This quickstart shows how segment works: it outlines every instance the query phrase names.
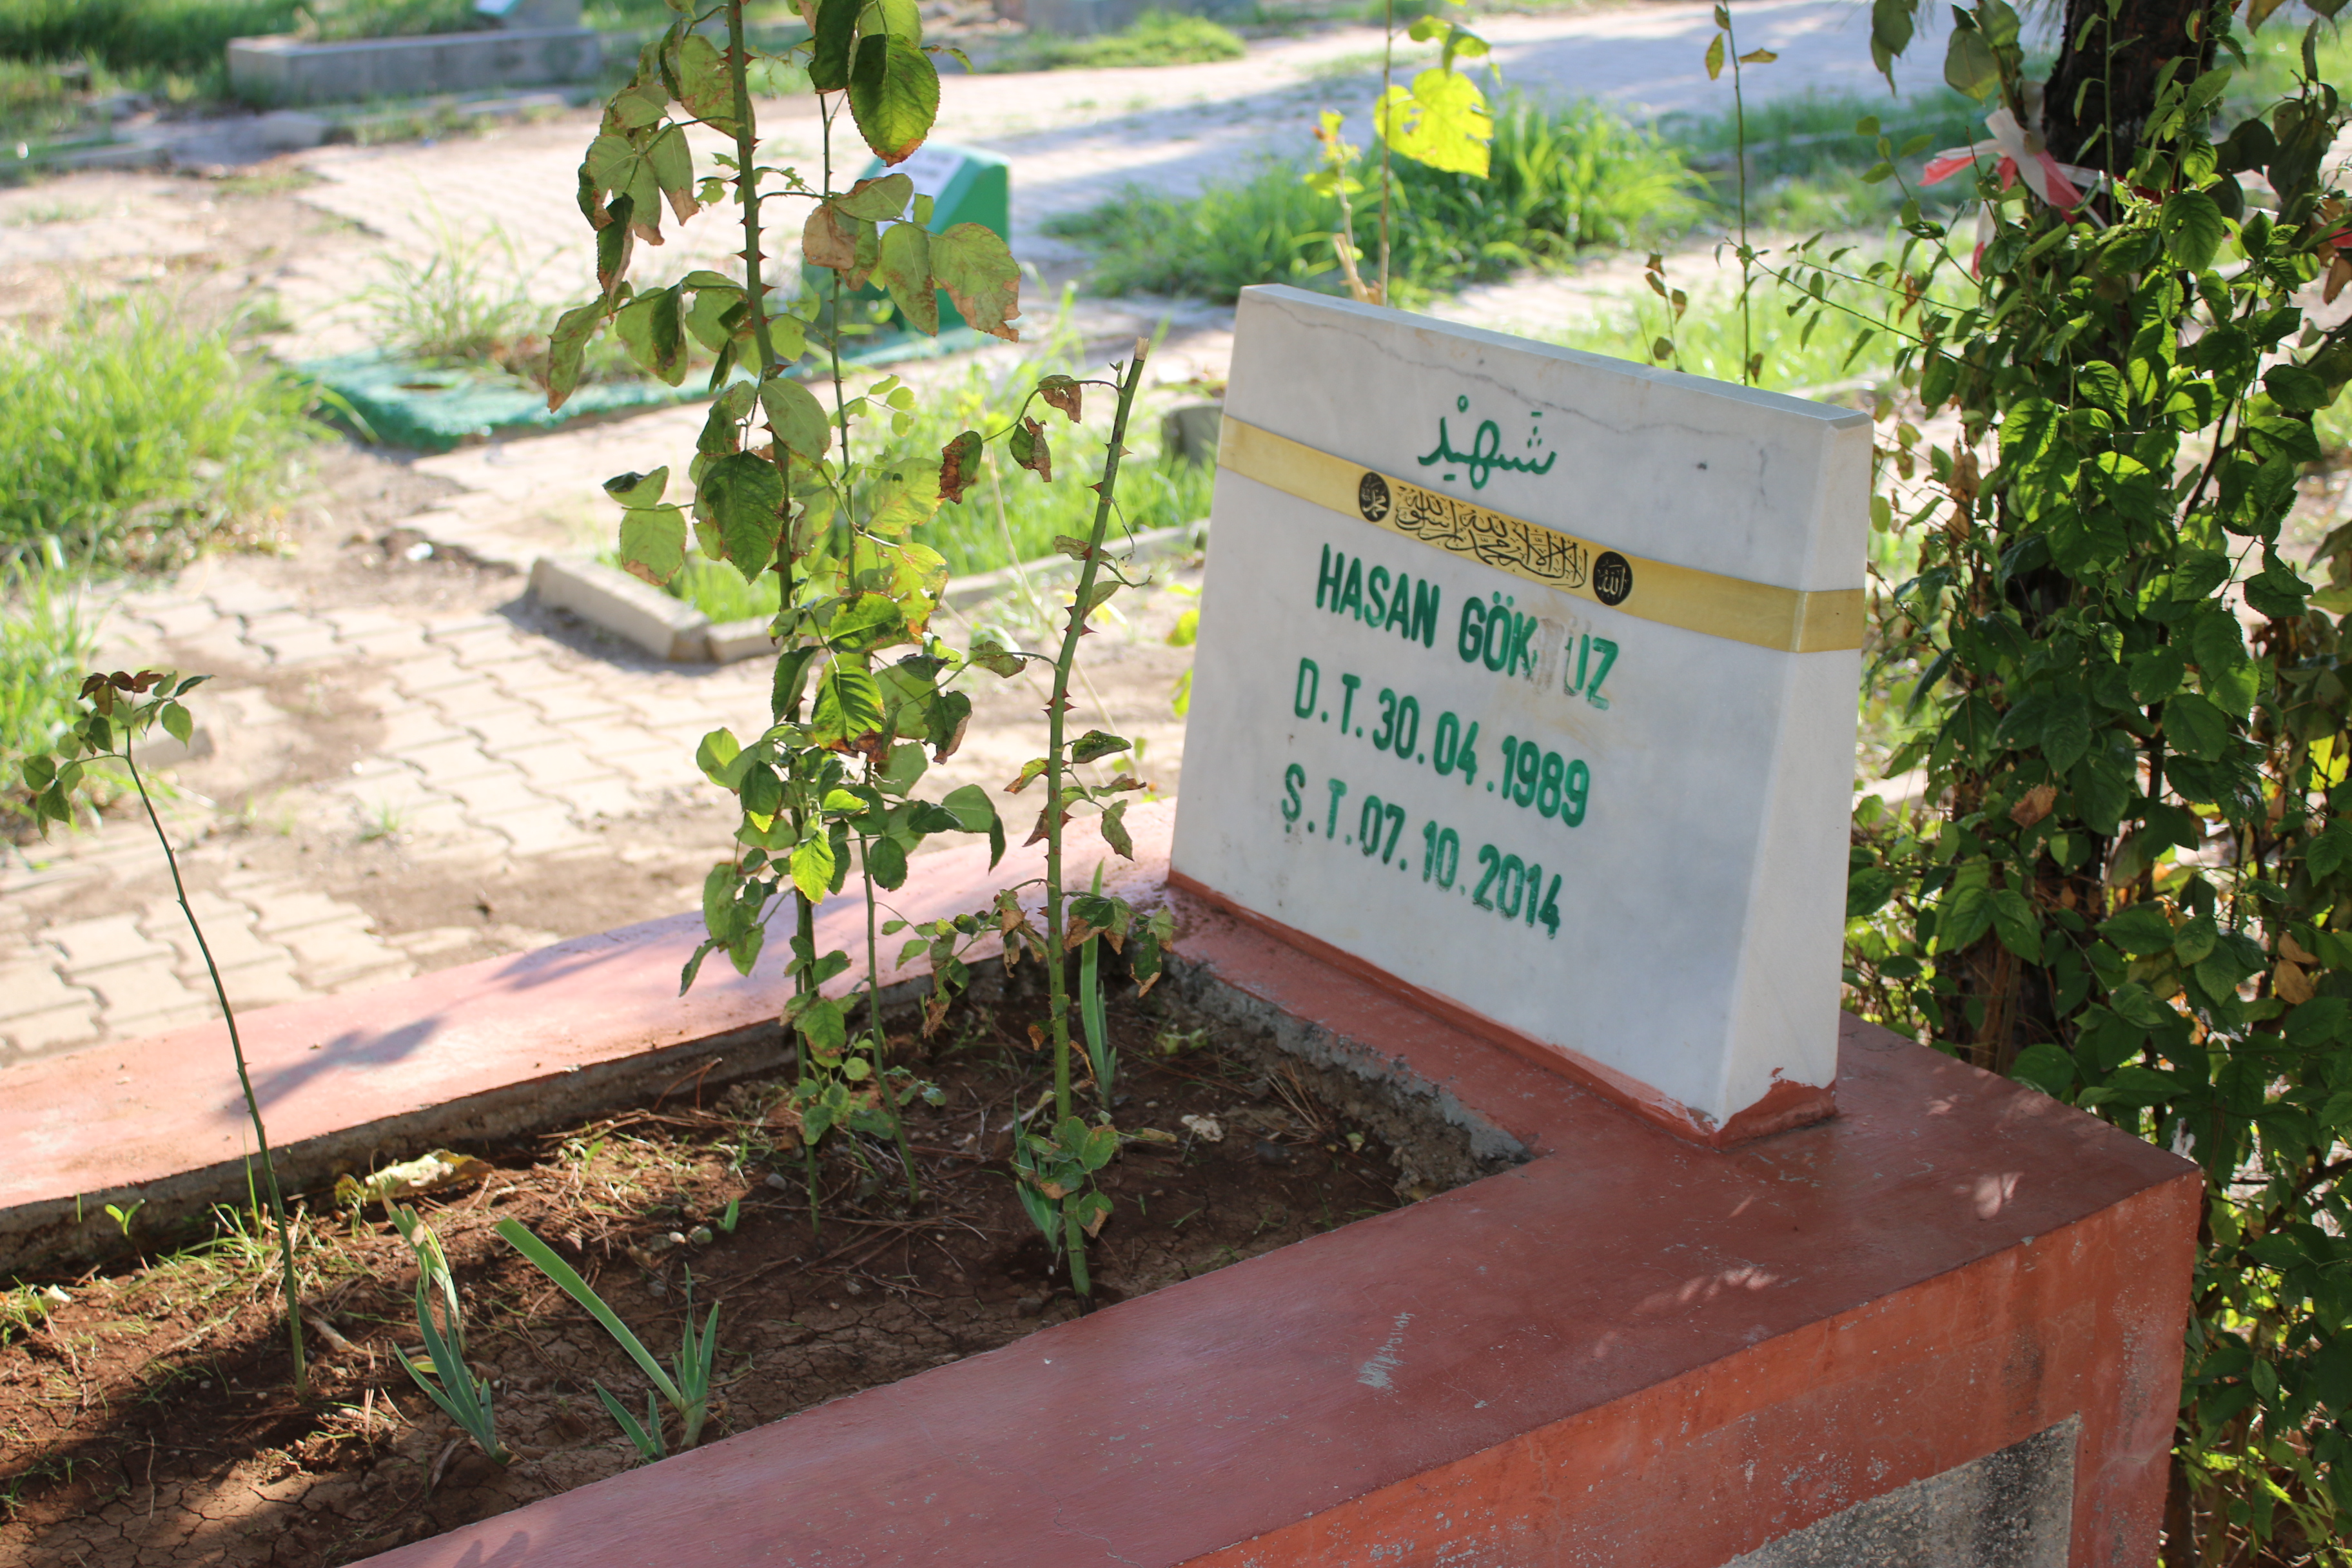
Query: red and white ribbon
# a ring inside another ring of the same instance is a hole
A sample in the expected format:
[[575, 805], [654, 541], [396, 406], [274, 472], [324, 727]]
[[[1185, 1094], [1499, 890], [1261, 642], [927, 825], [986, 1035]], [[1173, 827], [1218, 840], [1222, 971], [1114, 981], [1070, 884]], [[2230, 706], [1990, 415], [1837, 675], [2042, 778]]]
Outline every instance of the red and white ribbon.
[[2085, 199], [2078, 184], [2095, 187], [2103, 177], [2101, 171], [2062, 163], [2049, 153], [2037, 134], [2027, 132], [2005, 106], [1986, 118], [1991, 139], [1937, 153], [1922, 172], [1923, 184], [1935, 184], [1987, 158], [1995, 158], [2002, 189], [2009, 189], [2021, 174], [2033, 195], [2070, 215]]

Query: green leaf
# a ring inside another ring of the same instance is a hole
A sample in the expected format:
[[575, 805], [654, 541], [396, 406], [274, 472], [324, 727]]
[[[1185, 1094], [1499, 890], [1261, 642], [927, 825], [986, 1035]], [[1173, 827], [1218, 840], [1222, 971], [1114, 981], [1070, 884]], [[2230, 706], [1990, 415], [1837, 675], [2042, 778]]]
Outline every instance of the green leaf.
[[994, 637], [983, 634], [976, 637], [968, 656], [970, 663], [1003, 678], [1010, 678], [1019, 673], [1022, 663], [1020, 656], [1006, 649]]
[[1070, 744], [1069, 760], [1072, 764], [1081, 764], [1092, 762], [1101, 757], [1130, 750], [1131, 742], [1125, 739], [1098, 730], [1090, 730]]
[[1718, 79], [1727, 59], [1726, 41], [1724, 37], [1719, 31], [1712, 38], [1705, 53], [1704, 67], [1710, 81]]
[[816, 91], [836, 91], [848, 86], [850, 60], [863, 0], [823, 0], [817, 11], [809, 74], [812, 87]]
[[604, 491], [626, 508], [648, 508], [660, 503], [671, 470], [665, 465], [647, 475], [632, 471], [606, 479], [602, 486]]
[[2223, 609], [2218, 613], [2200, 616], [2190, 626], [2190, 640], [2200, 672], [2200, 684], [2205, 694], [2226, 710], [2243, 718], [2251, 710], [2258, 690], [2258, 671], [2245, 646], [2241, 626], [2235, 616]]
[[925, 334], [936, 335], [940, 327], [938, 292], [931, 282], [930, 237], [921, 226], [909, 222], [892, 224], [882, 232], [876, 275], [908, 321]]
[[2159, 216], [2158, 227], [2168, 251], [2179, 266], [2192, 272], [2202, 272], [2210, 266], [2227, 235], [2227, 220], [2210, 196], [2200, 190], [2180, 190], [2167, 198]]
[[614, 330], [638, 365], [673, 387], [682, 382], [687, 363], [680, 306], [680, 290], [675, 287], [637, 295], [614, 317]]
[[646, 508], [632, 508], [625, 512], [620, 530], [618, 552], [623, 569], [657, 587], [671, 581], [683, 567], [686, 541], [686, 520], [683, 511], [673, 504]]
[[774, 377], [761, 384], [759, 395], [772, 432], [794, 455], [813, 462], [822, 458], [830, 447], [831, 426], [823, 405], [808, 388], [785, 377]]
[[2352, 863], [2352, 820], [2340, 820], [2332, 823], [2322, 832], [2309, 841], [2305, 849], [2305, 859], [2313, 876], [2323, 879], [2332, 876], [2348, 863]]
[[1954, 89], [1970, 99], [1983, 100], [1999, 89], [2000, 83], [2000, 65], [1994, 50], [1981, 33], [1973, 28], [1955, 28], [1949, 40], [1944, 71], [1946, 81]]
[[[791, 858], [791, 876], [796, 889], [806, 902], [814, 906], [822, 901], [830, 889], [835, 868], [835, 860], [830, 837], [820, 832], [794, 846]], [[837, 1035], [832, 1043], [837, 1047], [840, 1038]]]
[[1134, 859], [1132, 839], [1124, 824], [1124, 814], [1130, 802], [1120, 800], [1104, 811], [1097, 825], [1106, 841], [1115, 853], [1130, 860]]
[[560, 408], [576, 388], [583, 371], [585, 349], [604, 318], [605, 305], [600, 300], [568, 310], [560, 316], [550, 336], [550, 361], [548, 388], [548, 406], [551, 411]]
[[843, 749], [877, 732], [886, 713], [880, 689], [871, 674], [838, 660], [820, 678], [813, 711], [811, 739], [818, 745]]
[[706, 349], [715, 353], [722, 349], [733, 335], [728, 321], [729, 316], [741, 308], [741, 292], [740, 289], [724, 289], [706, 287], [696, 292], [692, 303], [684, 314], [683, 322], [690, 335]]
[[2187, 664], [2182, 650], [2176, 645], [2167, 644], [2135, 656], [2128, 665], [2128, 687], [2134, 701], [2146, 705], [2159, 702], [2179, 689]]
[[193, 733], [194, 724], [192, 716], [185, 708], [176, 701], [168, 701], [160, 710], [160, 720], [165, 731], [183, 744], [189, 743]]
[[847, 89], [853, 117], [869, 149], [887, 164], [899, 164], [922, 144], [936, 119], [940, 100], [940, 83], [934, 66], [920, 47], [897, 36], [868, 36], [859, 38]]
[[655, 1388], [675, 1405], [685, 1403], [677, 1387], [657, 1360], [586, 1281], [559, 1256], [518, 1220], [509, 1217], [496, 1224], [496, 1231], [592, 1316], [639, 1366]]
[[693, 116], [731, 127], [734, 106], [732, 79], [719, 48], [710, 39], [698, 33], [688, 33], [676, 47], [674, 65], [684, 104]]
[[661, 187], [647, 153], [625, 136], [609, 132], [596, 136], [586, 152], [584, 171], [597, 190], [631, 201], [631, 222], [658, 233]]
[[2169, 951], [2177, 938], [2174, 926], [2161, 907], [2154, 903], [2143, 902], [2132, 904], [2102, 924], [2100, 933], [2122, 952], [2135, 958], [2149, 957]]
[[697, 765], [714, 782], [731, 789], [743, 770], [736, 765], [744, 752], [732, 731], [722, 727], [709, 732], [698, 745], [696, 755]]
[[2042, 958], [2040, 918], [2029, 900], [2016, 889], [2005, 888], [1993, 890], [1990, 897], [1992, 925], [2001, 944], [2031, 963], [2040, 963]]
[[2076, 1076], [2074, 1058], [2061, 1047], [2046, 1041], [2032, 1044], [2021, 1050], [2011, 1064], [2010, 1076], [2055, 1098], [2062, 1098], [2072, 1089]]
[[1991, 928], [1994, 911], [1990, 889], [1980, 880], [1957, 883], [1939, 904], [1936, 937], [1936, 950], [1939, 952], [1958, 952], [1973, 944]]
[[2296, 413], [2314, 413], [2326, 407], [2335, 400], [2326, 384], [2315, 373], [2300, 364], [2280, 364], [2265, 372], [2263, 380], [2263, 387], [2281, 408]]
[[2175, 695], [2163, 705], [2163, 731], [2171, 748], [2197, 762], [2215, 762], [2222, 756], [2230, 740], [2230, 723], [2227, 715], [2206, 698], [2192, 694]]
[[1019, 331], [1007, 323], [1019, 316], [1020, 269], [1003, 237], [978, 223], [961, 223], [931, 237], [929, 243], [929, 265], [935, 283], [946, 290], [967, 323], [976, 330], [1012, 342], [1019, 341]]
[[832, 198], [830, 205], [841, 215], [870, 222], [899, 219], [905, 215], [914, 194], [913, 179], [903, 174], [892, 174], [858, 181], [847, 194]]
[[716, 525], [726, 546], [725, 557], [749, 583], [768, 568], [775, 554], [784, 498], [783, 479], [772, 461], [750, 453], [737, 453], [718, 458], [704, 470], [697, 490], [697, 510]]
[[886, 890], [894, 890], [903, 885], [908, 873], [908, 859], [904, 849], [891, 837], [883, 837], [868, 841], [866, 850], [865, 865], [866, 871], [876, 885]]
[[1846, 899], [1846, 916], [1848, 920], [1864, 919], [1874, 914], [1887, 903], [1895, 890], [1895, 879], [1886, 868], [1876, 867], [1863, 867], [1850, 870]]
[[2042, 728], [2042, 745], [2047, 763], [2053, 771], [2062, 773], [2073, 766], [2087, 752], [2090, 731], [2089, 707], [2079, 693], [2068, 693], [2052, 698]]
[[2144, 1030], [2161, 1030], [2178, 1026], [2181, 1016], [2173, 1009], [2156, 998], [2145, 986], [2137, 982], [2126, 981], [2115, 988], [2109, 998], [2109, 1005], [2118, 1016]]
[[[1394, 152], [1437, 169], [1466, 174], [1483, 180], [1488, 175], [1493, 127], [1482, 91], [1467, 75], [1434, 67], [1416, 74], [1410, 92], [1392, 85], [1375, 105], [1375, 130]], [[1720, 42], [1710, 52], [1710, 58], [1720, 59]]]
[[837, 608], [824, 628], [824, 636], [829, 646], [840, 652], [862, 653], [897, 639], [906, 631], [906, 613], [897, 602], [882, 593], [867, 593], [854, 596]]
[[698, 452], [720, 456], [740, 450], [740, 424], [756, 401], [756, 387], [750, 382], [735, 382], [712, 402], [696, 445]]

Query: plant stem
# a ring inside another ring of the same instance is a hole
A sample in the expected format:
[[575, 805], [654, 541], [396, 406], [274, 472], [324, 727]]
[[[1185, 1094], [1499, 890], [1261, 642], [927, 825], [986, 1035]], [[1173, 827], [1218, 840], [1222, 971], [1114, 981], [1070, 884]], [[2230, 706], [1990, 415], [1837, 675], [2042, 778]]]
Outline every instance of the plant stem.
[[[742, 209], [745, 301], [754, 332], [761, 385], [782, 367], [773, 346], [761, 267], [763, 229], [757, 172], [758, 137], [748, 82], [749, 54], [741, 0], [728, 0], [729, 66], [734, 118], [739, 200]], [[777, 545], [774, 570], [779, 578], [779, 613], [789, 614], [794, 599], [789, 452], [779, 439], [772, 446], [772, 456], [784, 487], [784, 517]], [[814, 906], [793, 887], [789, 893], [793, 904], [797, 951], [814, 954]], [[803, 1138], [813, 1236], [821, 1233], [814, 1152]], [[805, 811], [796, 804], [789, 813], [796, 838], [805, 833]], [[795, 973], [795, 992], [803, 994], [815, 986], [809, 970]]]
[[1751, 318], [1752, 256], [1748, 236], [1747, 142], [1745, 129], [1741, 64], [1735, 35], [1729, 22], [1730, 12], [1727, 2], [1724, 13], [1726, 19], [1725, 38], [1734, 77], [1736, 176], [1742, 284], [1740, 297], [1742, 336], [1742, 384], [1754, 384]]
[[[1389, 304], [1391, 250], [1391, 149], [1387, 137], [1381, 135], [1381, 174], [1379, 235], [1379, 264], [1378, 294], [1373, 303]], [[1394, 0], [1384, 0], [1384, 39], [1381, 105], [1385, 106], [1391, 88], [1394, 27]], [[1352, 245], [1352, 224], [1349, 237]], [[1376, 114], [1375, 133], [1379, 132]]]
[[[878, 983], [878, 942], [875, 891], [870, 874], [865, 870], [873, 841], [860, 837], [860, 871], [866, 884], [866, 940], [867, 950], [866, 986], [868, 994], [870, 1036], [869, 1059], [881, 1102], [889, 1121], [907, 1181], [909, 1204], [919, 1202], [920, 1190], [906, 1128], [886, 1071], [886, 1039]], [[868, 779], [873, 777], [873, 765], [869, 759]]]
[[173, 847], [157, 815], [131, 752], [131, 740], [125, 733], [122, 755], [152, 827], [165, 854], [177, 900], [191, 927], [225, 1019], [242, 1091], [256, 1136], [266, 1184], [278, 1233], [295, 1388], [298, 1396], [308, 1397], [309, 1386], [298, 1286], [289, 1220], [256, 1091], [253, 1086], [235, 1016], [220, 974], [196, 916], [190, 904]]
[[[1048, 716], [1045, 809], [1047, 955], [1050, 1024], [1055, 1055], [1055, 1116], [1057, 1124], [1073, 1116], [1068, 988], [1065, 963], [1063, 788], [1066, 773], [1065, 712], [1080, 637], [1086, 634], [1090, 596], [1098, 576], [1104, 542], [1114, 506], [1115, 489], [1126, 430], [1150, 346], [1148, 340], [1138, 338], [1131, 361], [1118, 383], [1118, 397], [1087, 552], [1055, 664]], [[1072, 1224], [1067, 1228], [1074, 1288], [1083, 1296], [1091, 1293], [1083, 1254], [1083, 1229]]]

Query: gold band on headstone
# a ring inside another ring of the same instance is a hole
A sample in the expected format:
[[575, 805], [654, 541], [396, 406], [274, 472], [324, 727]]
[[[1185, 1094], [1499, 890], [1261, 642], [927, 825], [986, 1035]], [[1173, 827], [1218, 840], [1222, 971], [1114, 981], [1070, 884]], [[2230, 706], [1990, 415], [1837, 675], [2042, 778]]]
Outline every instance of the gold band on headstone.
[[1221, 423], [1220, 467], [1328, 510], [1353, 516], [1401, 536], [1473, 559], [1540, 585], [1569, 592], [1638, 617], [1785, 652], [1838, 651], [1861, 647], [1866, 610], [1863, 590], [1801, 591], [1629, 556], [1345, 460], [1226, 415]]

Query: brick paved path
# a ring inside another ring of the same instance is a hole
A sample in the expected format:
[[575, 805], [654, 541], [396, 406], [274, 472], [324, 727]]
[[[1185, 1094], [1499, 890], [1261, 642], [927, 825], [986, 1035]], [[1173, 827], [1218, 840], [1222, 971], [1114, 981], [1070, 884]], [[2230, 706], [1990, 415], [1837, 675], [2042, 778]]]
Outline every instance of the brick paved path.
[[[567, 917], [614, 923], [693, 906], [700, 871], [726, 830], [690, 759], [695, 742], [717, 723], [756, 729], [764, 715], [764, 664], [707, 670], [661, 667], [558, 625], [520, 600], [520, 579], [481, 578], [461, 608], [436, 608], [320, 583], [270, 561], [230, 558], [119, 598], [107, 623], [110, 660], [221, 671], [202, 709], [220, 757], [182, 770], [191, 782], [222, 773], [243, 804], [184, 795], [166, 808], [233, 1003], [257, 1005], [371, 984], [572, 932]], [[1014, 247], [1030, 259], [1068, 259], [1038, 228], [1047, 216], [1097, 204], [1130, 181], [1177, 193], [1302, 148], [1318, 110], [1368, 106], [1376, 30], [1350, 29], [1255, 47], [1244, 61], [1157, 69], [950, 79], [937, 137], [1000, 152], [1013, 163]], [[25, 857], [0, 857], [0, 1071], [9, 1061], [142, 1035], [209, 1016], [215, 1005], [144, 824], [119, 819]], [[303, 199], [357, 226], [288, 256], [273, 279], [295, 324], [295, 356], [363, 342], [348, 302], [388, 245], [429, 246], [436, 230], [502, 237], [550, 300], [582, 293], [584, 250], [572, 176], [593, 115], [439, 145], [320, 149], [303, 161], [323, 178]], [[687, 407], [553, 436], [462, 450], [413, 465], [455, 490], [404, 526], [495, 566], [601, 546], [611, 525], [602, 477], [678, 460], [702, 417]], [[1643, 110], [1712, 109], [1728, 101], [1700, 68], [1709, 8], [1673, 4], [1484, 22], [1510, 85], [1556, 95], [1601, 93]], [[1871, 92], [1863, 7], [1818, 0], [1765, 0], [1740, 7], [1743, 47], [1778, 49], [1781, 62], [1750, 76], [1761, 96], [1814, 88]], [[1134, 633], [1091, 647], [1109, 721], [1149, 741], [1149, 773], [1173, 790], [1182, 736], [1163, 699], [1184, 658], [1158, 645], [1175, 602], [1128, 601]], [[971, 742], [942, 782], [1001, 783], [1028, 752], [1034, 701], [1013, 685], [985, 695]], [[1448, 312], [1489, 322], [1561, 320], [1617, 278], [1540, 280], [1476, 291]], [[1193, 311], [1159, 365], [1165, 379], [1222, 375], [1229, 341], [1213, 312]], [[495, 874], [553, 886], [518, 924], [486, 893], [455, 906], [447, 890]], [[721, 222], [689, 223], [657, 257], [663, 271], [719, 261], [734, 237]], [[818, 126], [805, 107], [782, 102], [765, 115], [779, 157], [814, 158]], [[62, 236], [0, 229], [0, 262], [16, 247], [110, 243], [106, 224]], [[1152, 314], [1087, 303], [1090, 337], [1150, 326]], [[633, 876], [643, 900], [618, 915], [589, 895]], [[273, 766], [324, 748], [338, 760], [270, 784]], [[1904, 69], [1906, 82], [1936, 79], [1941, 48], [1923, 42]], [[168, 227], [144, 237], [159, 257], [196, 242]], [[422, 884], [440, 892], [420, 901], [390, 896]]]

